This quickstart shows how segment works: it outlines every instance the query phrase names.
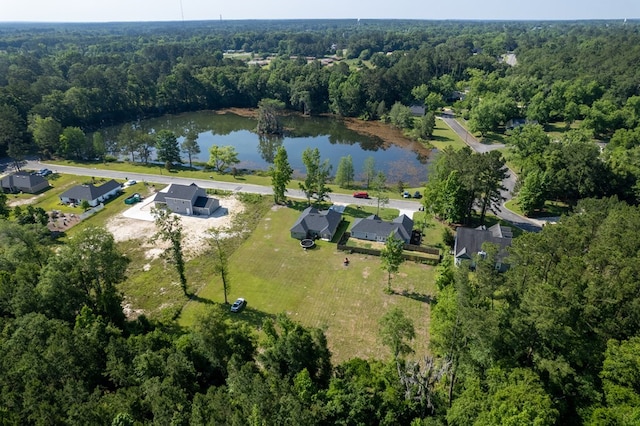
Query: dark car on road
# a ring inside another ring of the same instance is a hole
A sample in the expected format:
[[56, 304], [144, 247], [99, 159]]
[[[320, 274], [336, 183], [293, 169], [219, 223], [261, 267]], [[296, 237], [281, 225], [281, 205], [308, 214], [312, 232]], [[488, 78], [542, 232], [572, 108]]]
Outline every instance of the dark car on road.
[[232, 313], [233, 312], [238, 312], [242, 310], [246, 305], [246, 300], [243, 298], [238, 298], [233, 304], [230, 309]]
[[354, 198], [362, 198], [367, 199], [369, 198], [369, 194], [366, 192], [354, 192], [353, 195]]

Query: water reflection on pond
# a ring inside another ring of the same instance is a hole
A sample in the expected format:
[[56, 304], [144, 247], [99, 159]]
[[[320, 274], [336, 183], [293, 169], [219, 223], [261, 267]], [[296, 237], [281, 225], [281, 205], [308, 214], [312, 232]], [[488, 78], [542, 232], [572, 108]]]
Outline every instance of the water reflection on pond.
[[[188, 130], [195, 130], [199, 133], [198, 142], [202, 152], [194, 157], [194, 161], [206, 162], [209, 156], [208, 151], [211, 145], [234, 145], [241, 163], [236, 167], [250, 169], [267, 169], [272, 162], [277, 148], [282, 145], [287, 149], [289, 161], [297, 176], [304, 174], [305, 169], [302, 160], [302, 153], [307, 147], [318, 148], [323, 159], [329, 158], [335, 172], [341, 157], [351, 155], [356, 173], [356, 179], [360, 178], [365, 160], [371, 156], [375, 158], [376, 168], [387, 174], [389, 183], [394, 183], [399, 180], [416, 185], [426, 180], [428, 152], [422, 145], [415, 143], [407, 147], [386, 144], [379, 138], [367, 136], [348, 129], [342, 121], [328, 117], [302, 117], [293, 115], [282, 118], [287, 133], [283, 138], [261, 137], [252, 131], [256, 128], [256, 120], [230, 113], [220, 114], [213, 111], [202, 111], [142, 120], [135, 125], [148, 132], [157, 132], [164, 129], [174, 131], [181, 143]], [[115, 141], [121, 127], [104, 128], [104, 136], [107, 141]]]

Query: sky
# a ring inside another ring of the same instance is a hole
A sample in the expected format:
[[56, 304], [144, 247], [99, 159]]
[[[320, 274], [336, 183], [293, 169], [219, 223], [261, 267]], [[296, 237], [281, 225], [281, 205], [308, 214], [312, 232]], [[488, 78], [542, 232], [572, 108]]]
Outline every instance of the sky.
[[458, 0], [454, 1], [414, 0], [217, 0], [0, 0], [0, 22], [22, 21], [35, 22], [85, 22], [209, 20], [272, 19], [429, 19], [435, 20], [448, 19], [481, 20], [563, 20], [586, 19], [640, 19], [640, 0]]

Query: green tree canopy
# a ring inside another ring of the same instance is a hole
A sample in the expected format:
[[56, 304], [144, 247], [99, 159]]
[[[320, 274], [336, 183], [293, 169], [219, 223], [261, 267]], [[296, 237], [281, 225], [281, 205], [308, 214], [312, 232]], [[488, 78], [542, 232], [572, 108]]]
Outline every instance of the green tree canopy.
[[164, 162], [167, 168], [172, 167], [174, 163], [181, 163], [180, 154], [180, 149], [175, 134], [169, 130], [160, 130], [156, 137], [156, 154], [159, 161]]
[[218, 172], [222, 173], [226, 172], [229, 167], [232, 167], [240, 163], [236, 149], [232, 145], [224, 146], [212, 145], [209, 149], [209, 158], [208, 165]]
[[290, 181], [294, 170], [289, 166], [287, 151], [282, 145], [278, 149], [275, 157], [273, 166], [271, 166], [269, 170], [271, 177], [274, 196], [274, 202], [277, 204], [284, 202], [286, 199], [285, 192], [286, 194], [286, 187]]

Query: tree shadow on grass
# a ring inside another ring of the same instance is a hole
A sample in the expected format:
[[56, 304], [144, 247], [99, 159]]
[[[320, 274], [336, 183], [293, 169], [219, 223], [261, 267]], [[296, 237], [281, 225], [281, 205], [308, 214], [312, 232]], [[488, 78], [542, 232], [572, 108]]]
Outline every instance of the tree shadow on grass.
[[190, 293], [188, 297], [189, 297], [189, 300], [195, 302], [209, 305], [213, 305], [217, 304], [213, 300], [201, 297], [199, 295]]
[[331, 242], [336, 244], [340, 242], [342, 239], [344, 234], [347, 230], [349, 226], [350, 222], [343, 219], [340, 223], [333, 238]]
[[[306, 200], [294, 200], [288, 199], [286, 205], [288, 207], [301, 212], [310, 206]], [[313, 203], [313, 200], [311, 205], [321, 211], [327, 209], [331, 207], [332, 203]]]
[[350, 205], [345, 207], [344, 212], [343, 214], [349, 216], [356, 218], [365, 218], [371, 215], [371, 213], [363, 209], [359, 206], [354, 206]]
[[430, 140], [434, 141], [443, 142], [452, 142], [455, 141], [451, 138], [444, 136], [436, 135], [432, 135], [430, 138]]
[[[249, 303], [248, 301], [246, 306], [239, 312], [235, 313], [230, 312], [229, 308], [226, 309], [232, 321], [237, 322], [243, 322], [248, 323], [257, 329], [261, 329], [263, 324], [266, 319], [275, 320], [276, 315], [267, 313], [259, 310], [250, 308]], [[227, 305], [223, 305], [224, 307], [229, 306]]]
[[276, 315], [267, 313], [250, 307], [251, 300], [248, 300], [244, 307], [238, 312], [230, 312], [231, 303], [226, 304], [217, 302], [210, 299], [204, 298], [194, 294], [190, 294], [189, 297], [190, 301], [207, 305], [209, 309], [217, 310], [227, 316], [232, 321], [235, 323], [248, 323], [259, 330], [262, 326], [265, 319], [275, 319]]
[[435, 298], [431, 295], [422, 293], [414, 292], [410, 292], [406, 290], [402, 290], [404, 291], [398, 292], [394, 291], [393, 293], [397, 295], [405, 297], [421, 302], [429, 304], [433, 304], [435, 302]]

